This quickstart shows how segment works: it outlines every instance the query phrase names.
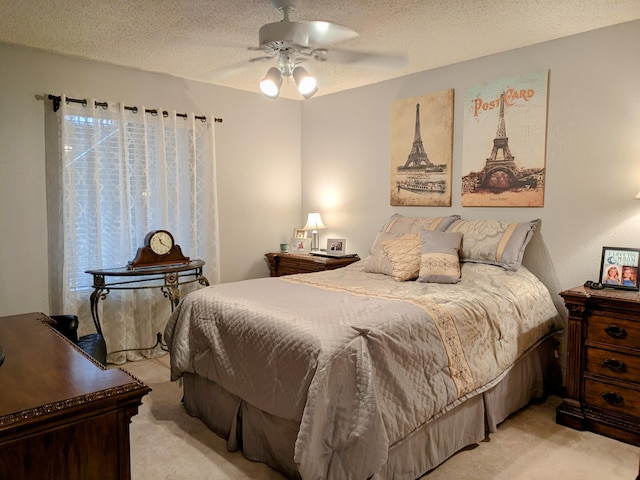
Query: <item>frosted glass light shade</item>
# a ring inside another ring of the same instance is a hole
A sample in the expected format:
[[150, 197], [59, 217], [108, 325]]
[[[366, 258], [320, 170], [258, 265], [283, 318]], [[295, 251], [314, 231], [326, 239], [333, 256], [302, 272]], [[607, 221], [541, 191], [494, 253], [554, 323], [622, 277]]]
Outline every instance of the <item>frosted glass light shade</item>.
[[275, 99], [279, 96], [279, 93], [282, 82], [282, 75], [279, 69], [275, 67], [271, 67], [264, 78], [260, 83], [260, 89], [267, 97]]
[[314, 95], [318, 90], [317, 86], [317, 82], [315, 78], [308, 74], [308, 73], [303, 67], [299, 66], [293, 70], [292, 75], [300, 93], [306, 99], [307, 99]]

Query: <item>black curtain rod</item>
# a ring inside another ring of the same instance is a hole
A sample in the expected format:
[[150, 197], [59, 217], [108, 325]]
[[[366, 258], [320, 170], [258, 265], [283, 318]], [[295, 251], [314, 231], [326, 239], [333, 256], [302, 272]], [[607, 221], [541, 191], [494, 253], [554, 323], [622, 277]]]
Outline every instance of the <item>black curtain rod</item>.
[[[56, 113], [59, 109], [61, 100], [61, 96], [56, 96], [49, 93], [48, 98], [53, 101], [53, 108]], [[86, 105], [88, 100], [84, 99], [76, 99], [67, 97], [65, 102], [79, 103]], [[109, 107], [107, 102], [95, 102], [96, 107], [100, 106], [105, 109]], [[158, 110], [154, 109], [145, 109], [145, 112], [154, 115], [158, 115]], [[124, 109], [137, 113], [138, 109], [137, 107], [125, 106]], [[176, 116], [186, 119], [188, 114], [180, 113], [176, 113]], [[197, 116], [196, 114], [195, 118], [204, 122], [206, 121], [206, 116]], [[223, 118], [214, 118], [214, 122], [219, 123], [223, 122]], [[168, 111], [162, 111], [163, 117], [168, 117]]]

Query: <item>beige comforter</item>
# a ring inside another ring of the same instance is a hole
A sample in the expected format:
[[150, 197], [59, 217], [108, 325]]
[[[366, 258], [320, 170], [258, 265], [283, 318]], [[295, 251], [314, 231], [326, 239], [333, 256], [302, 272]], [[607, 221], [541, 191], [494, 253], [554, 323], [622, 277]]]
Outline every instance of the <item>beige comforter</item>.
[[496, 382], [521, 355], [549, 333], [560, 328], [560, 320], [546, 287], [522, 266], [516, 273], [488, 265], [462, 264], [462, 281], [456, 285], [398, 282], [384, 275], [363, 272], [357, 263], [343, 269], [288, 277], [258, 279], [212, 286], [187, 295], [171, 317], [164, 333], [171, 351], [171, 374], [174, 381], [186, 371], [205, 377], [264, 412], [301, 423], [294, 454], [303, 479], [326, 479], [369, 478], [386, 462], [388, 448], [431, 419]]

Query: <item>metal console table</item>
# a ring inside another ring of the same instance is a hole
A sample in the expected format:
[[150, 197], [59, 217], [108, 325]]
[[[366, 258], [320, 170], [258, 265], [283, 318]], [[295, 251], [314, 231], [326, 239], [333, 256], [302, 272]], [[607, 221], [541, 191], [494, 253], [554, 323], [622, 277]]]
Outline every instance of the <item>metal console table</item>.
[[171, 312], [180, 301], [180, 293], [179, 286], [196, 282], [204, 286], [209, 286], [209, 282], [202, 272], [205, 261], [196, 259], [184, 264], [172, 264], [148, 267], [129, 268], [125, 267], [104, 269], [94, 269], [84, 271], [93, 276], [92, 292], [90, 296], [91, 314], [98, 334], [102, 334], [101, 326], [98, 311], [98, 302], [105, 299], [111, 290], [129, 290], [159, 288], [171, 303]]

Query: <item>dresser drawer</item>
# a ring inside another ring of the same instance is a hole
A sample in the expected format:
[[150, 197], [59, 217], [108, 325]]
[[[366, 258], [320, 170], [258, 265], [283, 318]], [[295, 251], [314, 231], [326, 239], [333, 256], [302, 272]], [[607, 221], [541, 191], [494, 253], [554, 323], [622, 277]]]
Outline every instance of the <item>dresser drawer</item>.
[[587, 347], [586, 352], [586, 371], [591, 373], [636, 383], [640, 384], [640, 357], [623, 353], [612, 351], [591, 347]]
[[588, 317], [587, 330], [587, 341], [594, 341], [636, 349], [640, 349], [640, 322], [598, 314], [593, 314]]
[[635, 417], [640, 417], [640, 391], [597, 381], [586, 377], [585, 382], [585, 404], [621, 414], [627, 415]]

